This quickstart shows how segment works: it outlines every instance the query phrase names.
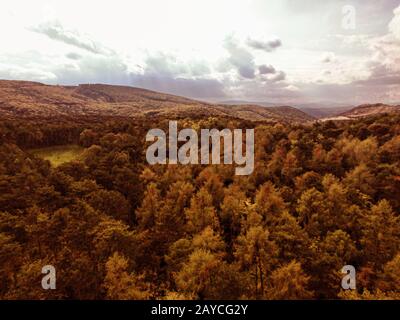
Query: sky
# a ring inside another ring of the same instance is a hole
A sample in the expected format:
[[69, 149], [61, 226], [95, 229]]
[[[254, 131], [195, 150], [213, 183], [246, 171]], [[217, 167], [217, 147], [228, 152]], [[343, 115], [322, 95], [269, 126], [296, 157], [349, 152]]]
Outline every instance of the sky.
[[241, 100], [285, 104], [326, 102], [330, 103], [355, 104], [381, 102], [400, 103], [400, 0], [197, 0], [115, 0], [111, 1], [91, 0], [1, 0], [0, 15], [0, 79], [36, 81], [49, 84], [72, 85], [83, 83], [102, 83], [135, 86], [210, 101]]

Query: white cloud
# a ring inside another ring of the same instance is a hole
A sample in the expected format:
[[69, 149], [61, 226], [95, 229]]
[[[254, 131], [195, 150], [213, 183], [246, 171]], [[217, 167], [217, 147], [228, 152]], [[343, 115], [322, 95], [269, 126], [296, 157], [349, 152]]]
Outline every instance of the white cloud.
[[45, 35], [51, 39], [65, 43], [88, 51], [92, 53], [106, 55], [113, 54], [113, 50], [106, 48], [99, 43], [94, 41], [87, 36], [79, 33], [78, 31], [65, 29], [63, 25], [59, 21], [56, 20], [52, 21], [48, 21], [37, 26], [31, 28], [32, 31]]
[[400, 6], [393, 11], [394, 15], [394, 17], [391, 21], [389, 25], [389, 30], [400, 42]]

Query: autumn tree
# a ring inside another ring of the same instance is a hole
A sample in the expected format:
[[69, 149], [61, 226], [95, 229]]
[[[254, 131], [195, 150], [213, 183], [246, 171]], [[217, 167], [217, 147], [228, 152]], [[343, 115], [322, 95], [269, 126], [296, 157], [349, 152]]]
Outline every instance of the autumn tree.
[[116, 252], [106, 261], [106, 274], [103, 286], [106, 292], [106, 298], [112, 300], [139, 300], [148, 299], [148, 292], [144, 283], [136, 276], [128, 273], [128, 259]]
[[190, 202], [190, 206], [185, 212], [187, 220], [187, 230], [192, 233], [196, 233], [201, 231], [208, 226], [209, 226], [215, 229], [219, 229], [219, 223], [216, 211], [213, 205], [212, 197], [209, 193], [205, 188], [201, 188], [191, 200]]
[[275, 243], [271, 241], [269, 232], [261, 226], [251, 227], [245, 234], [239, 236], [237, 240], [235, 255], [238, 262], [243, 269], [248, 271], [253, 283], [253, 296], [257, 298], [264, 296], [267, 276], [274, 264], [278, 249]]
[[156, 184], [152, 183], [148, 185], [144, 195], [144, 197], [140, 206], [136, 211], [136, 218], [138, 225], [140, 229], [147, 229], [151, 228], [155, 225], [156, 221], [156, 216], [159, 214], [161, 206], [161, 199], [160, 192], [158, 189]]
[[399, 218], [393, 211], [388, 201], [384, 200], [373, 206], [368, 214], [365, 215], [361, 222], [363, 226], [363, 233], [360, 241], [363, 247], [363, 255], [365, 260], [370, 262], [379, 267], [393, 258], [395, 254], [399, 251], [400, 245], [400, 223]]
[[311, 299], [313, 296], [313, 292], [308, 289], [308, 284], [310, 277], [306, 275], [302, 268], [300, 263], [294, 260], [288, 264], [281, 267], [273, 271], [270, 277], [271, 278], [270, 283], [268, 290], [267, 296], [269, 299], [292, 300]]

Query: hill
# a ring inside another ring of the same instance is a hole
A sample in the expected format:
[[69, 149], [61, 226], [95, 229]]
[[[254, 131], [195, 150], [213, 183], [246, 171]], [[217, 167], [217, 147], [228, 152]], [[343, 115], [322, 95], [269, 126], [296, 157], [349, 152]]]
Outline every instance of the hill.
[[366, 104], [358, 106], [347, 111], [330, 116], [319, 119], [322, 121], [337, 120], [343, 121], [344, 120], [349, 120], [362, 118], [384, 114], [389, 114], [396, 113], [400, 112], [400, 105], [396, 106], [379, 103], [375, 104]]
[[2, 117], [35, 118], [51, 118], [63, 116], [73, 117], [86, 116], [115, 116], [128, 117], [145, 116], [186, 117], [219, 116], [226, 116], [255, 121], [275, 121], [298, 122], [311, 121], [315, 119], [301, 111], [291, 107], [272, 107], [268, 108], [255, 105], [227, 105], [202, 102], [182, 97], [134, 87], [97, 84], [83, 84], [76, 86], [55, 86], [34, 82], [0, 80], [0, 111]]
[[358, 106], [348, 111], [339, 114], [339, 116], [350, 118], [350, 119], [371, 116], [385, 113], [389, 113], [400, 112], [400, 106], [389, 105], [385, 104], [377, 103], [379, 104], [367, 104]]
[[[323, 118], [335, 116], [339, 114], [354, 108], [354, 106], [350, 106], [346, 104], [340, 103], [322, 101], [318, 102], [307, 103], [297, 102], [293, 107], [301, 111], [314, 118], [320, 119]], [[268, 107], [272, 107], [276, 106], [276, 103], [265, 101], [261, 101], [253, 102], [255, 101], [235, 100], [223, 100], [218, 102], [225, 105], [254, 105]]]
[[351, 110], [355, 106], [333, 106], [329, 107], [321, 106], [322, 107], [314, 106], [310, 107], [296, 106], [298, 109], [314, 117], [319, 119], [328, 117], [332, 117], [347, 111]]

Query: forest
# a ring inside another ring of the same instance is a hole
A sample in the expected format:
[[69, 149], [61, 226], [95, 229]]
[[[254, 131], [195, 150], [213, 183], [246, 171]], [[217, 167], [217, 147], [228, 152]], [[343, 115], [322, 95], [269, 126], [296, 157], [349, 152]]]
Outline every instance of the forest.
[[[140, 117], [136, 118], [98, 117], [31, 119], [4, 119], [0, 121], [0, 299], [313, 299], [400, 299], [400, 114], [383, 115], [347, 121], [314, 122], [310, 124], [266, 123], [228, 117], [194, 117], [177, 119], [179, 128], [255, 129], [255, 145], [254, 172], [247, 176], [235, 175], [233, 165], [149, 165], [146, 161], [146, 132], [153, 127], [168, 130], [168, 119], [161, 117]], [[72, 144], [85, 148], [78, 159], [55, 166], [29, 151], [38, 148]], [[43, 290], [41, 286], [43, 265], [53, 265], [57, 271], [57, 290]], [[357, 270], [357, 290], [343, 290], [341, 268], [352, 264]]]

